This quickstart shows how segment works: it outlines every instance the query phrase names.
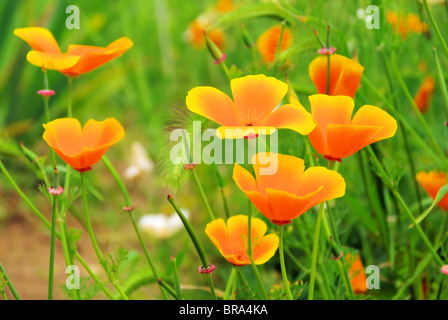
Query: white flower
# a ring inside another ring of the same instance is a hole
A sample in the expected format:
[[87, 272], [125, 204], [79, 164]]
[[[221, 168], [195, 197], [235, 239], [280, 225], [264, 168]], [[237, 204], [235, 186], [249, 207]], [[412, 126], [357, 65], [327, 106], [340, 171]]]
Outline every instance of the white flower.
[[[183, 228], [183, 224], [182, 222], [176, 213], [174, 213], [169, 217], [163, 213], [157, 214], [147, 214], [142, 216], [139, 220], [139, 227], [145, 232], [155, 237], [163, 239], [169, 238]], [[181, 209], [182, 212], [188, 220], [190, 213], [187, 209]]]
[[136, 141], [132, 143], [131, 150], [131, 155], [130, 166], [126, 170], [124, 174], [125, 178], [132, 180], [144, 174], [153, 171], [154, 165], [150, 158], [149, 158], [145, 149], [140, 142]]

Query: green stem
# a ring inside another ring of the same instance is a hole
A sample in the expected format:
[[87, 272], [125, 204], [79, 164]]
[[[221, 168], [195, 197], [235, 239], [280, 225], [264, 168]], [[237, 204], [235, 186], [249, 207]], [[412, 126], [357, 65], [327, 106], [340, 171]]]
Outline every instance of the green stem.
[[9, 288], [11, 292], [16, 300], [21, 300], [21, 299], [12, 283], [7, 274], [4, 268], [0, 262], [0, 272], [3, 274], [4, 278], [7, 282]]
[[441, 67], [437, 52], [437, 50], [434, 46], [433, 50], [437, 71], [438, 77], [444, 103], [445, 110], [448, 117], [448, 93], [442, 68]]
[[312, 258], [310, 278], [310, 282], [308, 300], [313, 300], [314, 296], [314, 289], [316, 274], [317, 257], [318, 253], [319, 242], [319, 238], [322, 220], [324, 212], [324, 203], [320, 203], [319, 206], [318, 216], [316, 222], [314, 237], [313, 244]]
[[268, 300], [267, 292], [266, 292], [261, 276], [253, 258], [252, 237], [252, 204], [250, 200], [248, 200], [248, 237], [247, 235], [248, 243], [248, 247], [247, 254], [248, 254], [252, 269], [255, 275], [260, 288], [262, 293], [265, 300]]
[[[181, 220], [195, 247], [200, 259], [203, 264], [203, 268], [207, 268], [210, 266], [207, 260], [205, 253], [195, 232], [188, 220], [179, 208], [174, 201], [174, 198], [169, 194], [167, 198], [170, 203], [178, 215]], [[211, 293], [214, 300], [217, 300], [217, 298], [212, 280], [211, 279], [210, 273], [205, 273], [208, 277], [208, 281], [210, 288]]]
[[427, 13], [431, 24], [447, 56], [448, 58], [448, 47], [444, 40], [442, 35], [432, 14], [429, 8], [429, 6], [427, 2], [427, 0], [423, 0], [423, 4], [425, 9]]
[[52, 300], [53, 298], [53, 293], [54, 271], [54, 266], [55, 244], [55, 236], [56, 226], [57, 204], [57, 195], [53, 195], [52, 212], [51, 225], [50, 246], [50, 257], [49, 274], [48, 295], [48, 300]]
[[209, 215], [211, 220], [215, 220], [215, 217], [213, 212], [207, 199], [205, 194], [201, 183], [194, 169], [189, 170], [191, 171], [193, 178], [194, 181], [197, 187], [204, 205]]
[[109, 299], [114, 300], [114, 298], [112, 294], [105, 286], [102, 282], [96, 275], [85, 261], [80, 255], [77, 251], [76, 253], [75, 251], [74, 256], [81, 264], [88, 273], [92, 279], [96, 282], [101, 289], [106, 295]]
[[232, 290], [235, 286], [235, 284], [237, 276], [237, 268], [239, 267], [234, 266], [228, 279], [224, 295], [223, 300], [228, 300], [231, 295]]
[[289, 300], [293, 300], [293, 298], [290, 289], [289, 282], [287, 278], [284, 255], [284, 243], [283, 239], [284, 225], [279, 225], [278, 230], [279, 228], [279, 236], [280, 240], [279, 245], [279, 252], [280, 260], [281, 270], [283, 281], [284, 286], [287, 297]]
[[173, 296], [174, 299], [179, 300], [178, 296], [177, 295], [176, 291], [173, 290], [166, 282], [161, 279], [158, 279], [158, 282], [160, 286], [166, 290], [169, 294]]
[[[36, 216], [47, 228], [51, 230], [51, 224], [47, 220], [44, 215], [40, 212], [23, 192], [18, 186], [10, 175], [6, 168], [4, 166], [0, 159], [0, 169], [12, 186], [17, 193], [21, 198], [28, 206], [31, 210]], [[96, 275], [92, 271], [87, 264], [77, 252], [75, 252], [75, 257], [84, 267], [106, 295], [113, 300], [113, 296], [102, 283]], [[61, 235], [56, 231], [55, 236], [61, 240]]]
[[96, 240], [92, 226], [88, 209], [87, 196], [86, 188], [85, 183], [85, 172], [80, 172], [81, 180], [81, 186], [82, 190], [83, 206], [85, 218], [86, 226], [92, 244], [100, 264], [108, 275], [111, 282], [117, 290], [124, 300], [130, 300], [122, 290], [117, 280], [113, 279], [112, 274], [109, 273], [107, 269], [107, 261], [104, 259]]
[[[152, 271], [154, 278], [158, 279], [159, 277], [146, 245], [145, 244], [139, 228], [135, 218], [134, 212], [132, 208], [132, 201], [127, 189], [123, 181], [118, 173], [115, 168], [105, 155], [102, 158], [103, 163], [111, 174], [118, 186], [123, 196], [125, 202], [125, 206], [129, 209], [129, 216], [139, 241], [141, 247], [144, 252], [146, 260], [147, 260], [148, 264]], [[164, 290], [160, 286], [160, 289], [165, 299], [167, 298]]]
[[68, 118], [72, 118], [72, 88], [73, 76], [68, 75], [67, 77], [68, 81], [68, 99], [67, 112], [67, 116]]

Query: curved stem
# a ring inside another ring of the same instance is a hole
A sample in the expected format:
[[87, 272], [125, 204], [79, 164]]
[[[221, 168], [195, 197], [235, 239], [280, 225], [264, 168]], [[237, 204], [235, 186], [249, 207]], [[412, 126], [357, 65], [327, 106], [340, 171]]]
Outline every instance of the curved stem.
[[21, 299], [12, 283], [7, 274], [1, 263], [0, 264], [0, 272], [3, 274], [4, 278], [7, 282], [9, 288], [11, 292], [16, 300], [21, 300]]
[[312, 258], [310, 278], [310, 282], [308, 300], [313, 300], [314, 296], [314, 289], [316, 274], [317, 259], [319, 242], [319, 238], [321, 226], [322, 219], [324, 212], [324, 203], [320, 203], [319, 206], [318, 216], [316, 222], [314, 237], [313, 244]]
[[289, 300], [293, 300], [292, 294], [291, 293], [286, 271], [284, 255], [284, 250], [283, 235], [284, 225], [279, 225], [279, 236], [280, 240], [279, 245], [279, 252], [281, 268], [282, 276], [285, 290], [287, 297]]

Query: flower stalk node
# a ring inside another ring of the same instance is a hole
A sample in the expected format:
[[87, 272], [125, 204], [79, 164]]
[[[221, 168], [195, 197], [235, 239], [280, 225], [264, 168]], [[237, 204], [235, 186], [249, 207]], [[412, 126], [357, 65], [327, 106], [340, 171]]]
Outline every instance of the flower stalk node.
[[324, 155], [323, 157], [326, 159], [330, 161], [334, 161], [341, 162], [342, 160], [341, 158], [337, 158], [329, 156]]
[[130, 212], [131, 212], [137, 207], [134, 205], [130, 205], [132, 206], [125, 206], [123, 207], [123, 211]]
[[444, 274], [448, 276], [448, 265], [445, 265], [441, 267], [440, 271]]
[[214, 64], [217, 65], [221, 63], [227, 58], [226, 54], [222, 54], [222, 55], [220, 59], [214, 60]]
[[52, 185], [49, 189], [48, 187], [48, 192], [51, 194], [56, 196], [61, 194], [64, 193], [64, 189], [60, 186], [59, 186], [55, 189]]
[[271, 222], [277, 225], [282, 226], [280, 225], [285, 225], [291, 223], [291, 220], [280, 221], [276, 220], [271, 220]]
[[54, 95], [56, 92], [53, 90], [47, 89], [43, 89], [36, 92], [38, 93], [36, 94], [48, 97]]
[[199, 266], [199, 273], [202, 274], [209, 274], [215, 270], [216, 268], [216, 266], [212, 264], [211, 265], [210, 263], [208, 268], [204, 268], [204, 266]]
[[187, 170], [192, 170], [198, 165], [196, 164], [186, 164], [185, 166], [184, 164], [184, 169]]
[[331, 258], [336, 261], [340, 260], [343, 256], [344, 255], [343, 251], [340, 251], [340, 253], [338, 257], [335, 257], [333, 254]]
[[327, 47], [323, 47], [319, 49], [318, 52], [321, 55], [332, 55], [336, 50], [336, 48], [335, 47], [325, 48]]

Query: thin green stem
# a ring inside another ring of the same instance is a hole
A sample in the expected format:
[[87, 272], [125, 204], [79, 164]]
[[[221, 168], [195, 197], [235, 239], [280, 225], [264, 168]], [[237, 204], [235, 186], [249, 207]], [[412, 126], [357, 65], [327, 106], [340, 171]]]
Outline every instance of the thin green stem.
[[180, 300], [177, 295], [176, 291], [172, 288], [164, 281], [162, 279], [158, 279], [158, 281], [159, 285], [167, 291], [174, 299], [179, 300]]
[[442, 93], [442, 98], [443, 96], [445, 110], [448, 117], [448, 93], [445, 81], [444, 73], [440, 64], [440, 61], [438, 57], [437, 49], [434, 46], [433, 50], [437, 71], [440, 88]]
[[200, 196], [207, 211], [211, 220], [215, 220], [215, 216], [211, 208], [204, 191], [201, 183], [199, 179], [197, 174], [194, 169], [189, 170], [191, 171], [193, 178], [194, 181], [197, 187], [200, 194]]
[[318, 252], [319, 242], [319, 238], [322, 220], [324, 212], [324, 203], [320, 203], [319, 206], [318, 216], [317, 217], [315, 229], [313, 244], [312, 258], [311, 267], [310, 280], [308, 300], [313, 300], [314, 296], [314, 290], [316, 275], [317, 258]]
[[287, 278], [287, 274], [285, 265], [284, 250], [284, 239], [283, 241], [284, 235], [283, 236], [284, 230], [284, 225], [279, 225], [278, 230], [279, 228], [279, 239], [280, 237], [279, 246], [279, 253], [281, 269], [282, 276], [284, 287], [287, 297], [289, 300], [293, 300], [292, 294], [291, 294], [289, 282]]
[[11, 292], [16, 300], [21, 300], [21, 299], [12, 283], [5, 270], [1, 263], [0, 264], [0, 272], [3, 274], [4, 278], [7, 282], [7, 284]]
[[252, 237], [252, 204], [250, 200], [248, 200], [248, 237], [247, 235], [248, 243], [248, 247], [247, 254], [248, 254], [252, 269], [255, 275], [260, 288], [264, 298], [266, 301], [268, 298], [267, 293], [264, 287], [264, 285], [261, 276], [253, 258]]
[[442, 35], [434, 18], [429, 7], [427, 0], [423, 0], [423, 4], [425, 9], [427, 13], [431, 24], [447, 56], [448, 58], [448, 47], [444, 40]]
[[237, 276], [237, 268], [239, 268], [235, 266], [233, 267], [227, 282], [226, 288], [224, 294], [223, 300], [228, 300], [231, 295], [232, 290], [235, 286], [235, 284]]
[[91, 242], [100, 264], [108, 275], [111, 282], [117, 290], [124, 300], [130, 300], [122, 290], [117, 280], [113, 278], [112, 274], [107, 270], [107, 262], [104, 258], [98, 245], [96, 239], [92, 226], [88, 209], [87, 196], [85, 180], [85, 172], [80, 172], [81, 179], [81, 183], [83, 203], [84, 214], [85, 218], [86, 226]]
[[[51, 223], [47, 221], [45, 217], [34, 205], [18, 186], [7, 170], [0, 159], [0, 169], [14, 189], [21, 198], [28, 206], [38, 219], [51, 231]], [[96, 276], [83, 259], [79, 253], [75, 252], [75, 256], [78, 261], [82, 264], [89, 274], [95, 281], [100, 287], [103, 292], [110, 298], [113, 299], [113, 296]], [[62, 239], [61, 235], [56, 231], [55, 235], [58, 239]]]
[[[111, 174], [118, 186], [123, 196], [131, 221], [139, 241], [141, 247], [144, 252], [144, 254], [149, 266], [151, 269], [154, 277], [157, 279], [159, 278], [158, 274], [150, 255], [147, 246], [146, 246], [135, 218], [134, 211], [132, 205], [132, 201], [128, 191], [123, 181], [118, 173], [115, 168], [105, 155], [102, 158], [103, 163]], [[160, 287], [161, 292], [166, 300], [167, 297], [164, 290]]]
[[[206, 269], [210, 267], [204, 251], [200, 242], [194, 230], [188, 220], [176, 204], [173, 197], [169, 194], [167, 198], [170, 203], [178, 215], [181, 220], [195, 247], [200, 259], [203, 264], [202, 267]], [[214, 300], [217, 300], [217, 298], [214, 287], [211, 277], [211, 273], [206, 273], [211, 293]]]
[[49, 274], [48, 295], [48, 300], [52, 300], [53, 298], [53, 293], [54, 271], [54, 267], [55, 245], [55, 238], [56, 226], [57, 204], [57, 195], [53, 195], [52, 212], [51, 225], [50, 246], [50, 253]]

